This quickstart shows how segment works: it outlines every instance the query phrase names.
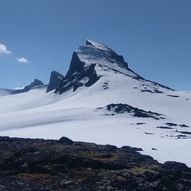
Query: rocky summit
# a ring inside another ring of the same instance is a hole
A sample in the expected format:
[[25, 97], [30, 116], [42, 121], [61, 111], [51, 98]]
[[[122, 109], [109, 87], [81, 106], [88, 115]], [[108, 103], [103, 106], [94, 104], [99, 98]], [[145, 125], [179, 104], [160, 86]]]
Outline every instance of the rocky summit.
[[56, 71], [52, 71], [51, 74], [49, 83], [47, 88], [47, 92], [49, 92], [56, 89], [60, 84], [61, 82], [64, 78], [64, 76], [58, 72]]
[[[128, 64], [121, 55], [118, 54], [113, 50], [104, 44], [101, 44], [90, 40], [86, 40], [86, 44], [80, 47], [73, 53], [72, 58], [70, 63], [70, 67], [66, 75], [62, 80], [62, 81], [55, 91], [61, 94], [69, 90], [75, 91], [81, 87], [89, 87], [95, 84], [98, 80], [111, 73], [124, 75], [128, 78], [132, 78], [139, 81], [148, 82], [148, 80], [146, 80], [128, 67]], [[150, 82], [156, 87], [155, 91], [149, 91], [156, 93], [162, 93], [161, 91], [157, 91], [157, 87], [161, 87], [165, 89], [171, 89], [155, 82]]]
[[75, 142], [63, 136], [60, 140], [28, 139], [18, 138], [0, 137], [0, 190], [5, 191], [88, 191], [159, 191], [163, 190], [168, 191], [191, 191], [191, 169], [184, 164], [175, 162], [168, 162], [161, 164], [151, 157], [139, 153], [143, 149], [126, 146], [120, 148], [110, 145], [98, 145], [91, 143], [79, 142]]
[[135, 78], [142, 79], [139, 75], [135, 74], [132, 70], [128, 68], [128, 64], [124, 60], [123, 56], [119, 55], [111, 49], [105, 45], [93, 41], [87, 40], [86, 39], [86, 44], [83, 46], [81, 46], [73, 53], [70, 65], [70, 67], [65, 77], [60, 85], [56, 90], [56, 92], [63, 93], [71, 89], [75, 91], [80, 87], [89, 87], [91, 86], [99, 80], [103, 75], [99, 74], [99, 70], [111, 70], [117, 72], [121, 72], [125, 74]]

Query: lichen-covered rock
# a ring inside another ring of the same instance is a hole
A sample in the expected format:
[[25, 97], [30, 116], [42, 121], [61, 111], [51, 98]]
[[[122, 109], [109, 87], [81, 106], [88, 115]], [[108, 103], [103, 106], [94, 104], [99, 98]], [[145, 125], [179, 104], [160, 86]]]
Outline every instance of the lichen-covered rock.
[[63, 136], [60, 140], [26, 139], [4, 137], [0, 137], [0, 191], [51, 191], [123, 191], [159, 191], [163, 190], [170, 191], [189, 191], [191, 188], [191, 169], [183, 164], [175, 162], [167, 162], [164, 164], [160, 164], [151, 157], [139, 154], [140, 148], [134, 148], [127, 146], [120, 148], [110, 145], [98, 145], [91, 143], [75, 142]]

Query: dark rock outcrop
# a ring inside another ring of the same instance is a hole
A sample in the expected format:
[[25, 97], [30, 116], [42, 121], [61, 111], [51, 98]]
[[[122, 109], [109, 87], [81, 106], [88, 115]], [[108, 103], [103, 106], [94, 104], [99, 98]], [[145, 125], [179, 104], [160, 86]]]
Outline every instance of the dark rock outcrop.
[[40, 191], [38, 190], [46, 191], [99, 191], [159, 191], [163, 190], [170, 191], [189, 191], [191, 188], [191, 169], [184, 164], [175, 162], [166, 162], [165, 164], [161, 164], [154, 160], [151, 156], [141, 155], [138, 151], [142, 150], [139, 148], [134, 148], [127, 146], [120, 148], [110, 145], [97, 145], [92, 143], [76, 142], [64, 137], [59, 140], [27, 139], [3, 137], [0, 137], [0, 191]]
[[55, 92], [59, 92], [61, 94], [71, 89], [74, 91], [76, 91], [79, 87], [86, 86], [84, 87], [89, 87], [99, 80], [100, 76], [97, 75], [95, 68], [95, 64], [85, 66], [85, 63], [81, 62], [76, 52], [74, 52], [72, 58], [69, 70], [64, 78], [58, 87]]
[[[151, 118], [156, 119], [154, 120], [164, 119], [164, 115], [160, 114], [155, 112], [147, 111], [137, 108], [131, 106], [127, 104], [117, 103], [119, 104], [112, 104], [114, 103], [107, 105], [105, 109], [111, 113], [111, 115], [119, 114], [128, 113], [134, 116], [134, 117]], [[100, 109], [104, 109], [104, 107], [100, 107], [102, 108], [97, 108]]]
[[58, 142], [59, 143], [66, 145], [72, 145], [73, 143], [74, 142], [70, 139], [66, 137], [61, 137]]
[[64, 76], [58, 72], [56, 71], [52, 71], [51, 74], [49, 83], [47, 88], [47, 92], [54, 90], [57, 88], [58, 88], [58, 87], [64, 78]]
[[32, 90], [30, 89], [37, 87], [45, 85], [43, 83], [43, 82], [37, 79], [33, 79], [35, 80], [30, 84], [29, 85], [24, 87], [24, 90], [27, 91]]

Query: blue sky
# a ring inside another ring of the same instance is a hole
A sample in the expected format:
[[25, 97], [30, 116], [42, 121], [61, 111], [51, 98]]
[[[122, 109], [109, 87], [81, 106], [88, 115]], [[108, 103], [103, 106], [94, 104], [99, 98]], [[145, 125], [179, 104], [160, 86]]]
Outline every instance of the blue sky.
[[35, 78], [37, 78], [48, 84], [51, 70], [56, 70], [64, 74], [67, 72], [73, 51], [80, 45], [84, 44], [86, 39], [90, 39], [107, 44], [117, 52], [125, 57], [131, 69], [148, 79], [155, 81], [179, 90], [191, 90], [191, 18], [191, 0], [86, 0], [0, 0], [0, 87], [5, 88], [21, 87], [29, 83]]

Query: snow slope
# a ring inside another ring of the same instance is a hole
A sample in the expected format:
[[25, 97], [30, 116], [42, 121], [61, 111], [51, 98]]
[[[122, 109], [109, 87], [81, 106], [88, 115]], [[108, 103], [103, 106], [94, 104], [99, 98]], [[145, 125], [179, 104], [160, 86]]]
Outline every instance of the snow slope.
[[[57, 93], [53, 91], [46, 93], [46, 88], [37, 89], [33, 89], [28, 92], [12, 95], [0, 95], [0, 136], [28, 137], [59, 138], [63, 135], [75, 140], [94, 142], [102, 144], [113, 144], [119, 146], [129, 145], [143, 148], [143, 153], [150, 155], [161, 162], [172, 160], [186, 163], [191, 167], [191, 156], [190, 152], [191, 138], [191, 120], [190, 116], [191, 110], [191, 92], [175, 91], [154, 82], [148, 81], [138, 75], [129, 68], [127, 63], [123, 59], [107, 46], [90, 41], [87, 41], [85, 46], [80, 47], [75, 53], [83, 67], [76, 69], [73, 67], [65, 78], [63, 84], [58, 88]], [[119, 104], [127, 104], [146, 111], [156, 112], [162, 115], [164, 119], [157, 120], [152, 118], [140, 117], [135, 117], [130, 113], [117, 113], [114, 111], [108, 111], [106, 106], [112, 103]], [[92, 73], [99, 77], [89, 87], [87, 84], [91, 79]], [[93, 70], [87, 73], [85, 72], [93, 64]], [[64, 87], [69, 87], [64, 92], [60, 89]]]
[[0, 89], [0, 96], [6, 95], [10, 94], [9, 90], [5, 89]]

